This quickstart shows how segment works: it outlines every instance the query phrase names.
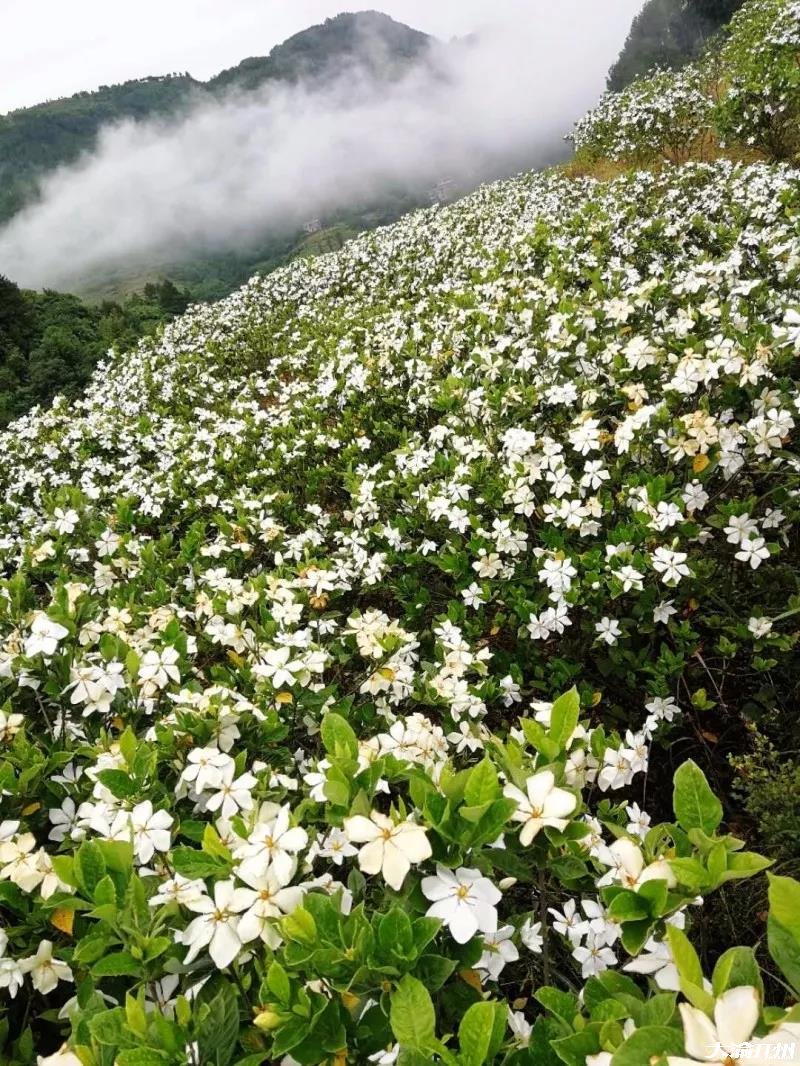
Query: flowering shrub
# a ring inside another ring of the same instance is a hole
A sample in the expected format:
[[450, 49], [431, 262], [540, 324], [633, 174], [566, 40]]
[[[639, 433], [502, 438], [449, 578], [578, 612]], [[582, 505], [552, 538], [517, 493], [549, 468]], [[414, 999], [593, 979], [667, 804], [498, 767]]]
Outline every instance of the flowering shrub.
[[723, 52], [723, 63], [730, 73], [728, 90], [719, 108], [718, 122], [722, 137], [752, 145], [779, 159], [793, 158], [800, 149], [800, 4], [783, 0], [752, 0], [735, 17], [732, 27], [732, 35]]
[[655, 158], [664, 157], [677, 164], [701, 153], [712, 122], [713, 100], [708, 84], [710, 76], [702, 64], [693, 64], [679, 71], [659, 71], [638, 79], [619, 93], [607, 92], [595, 107], [576, 124], [573, 135], [576, 150], [589, 160], [607, 159], [645, 164]]
[[715, 145], [755, 149], [779, 160], [794, 158], [800, 147], [800, 10], [796, 0], [749, 0], [732, 19], [724, 46], [680, 71], [658, 71], [638, 79], [620, 93], [606, 93], [598, 105], [576, 124], [572, 137], [580, 156], [588, 161], [607, 159], [640, 165], [664, 159], [674, 163], [706, 158]]
[[[727, 1062], [745, 1041], [769, 1053], [797, 1037], [798, 1011], [768, 1005], [753, 950], [731, 947], [705, 980], [691, 922], [705, 897], [770, 865], [722, 827], [725, 811], [696, 761], [668, 769], [670, 744], [697, 736], [708, 749], [750, 721], [779, 740], [792, 736], [798, 593], [797, 355], [800, 351], [800, 189], [789, 167], [718, 162], [626, 177], [607, 185], [544, 174], [501, 183], [354, 241], [338, 254], [289, 266], [213, 307], [197, 307], [138, 350], [101, 366], [83, 400], [21, 418], [0, 440], [0, 789], [0, 978], [5, 1062], [66, 1066], [491, 1063], [637, 1066], [653, 1060]], [[797, 884], [772, 877], [768, 946], [792, 996], [800, 990]]]

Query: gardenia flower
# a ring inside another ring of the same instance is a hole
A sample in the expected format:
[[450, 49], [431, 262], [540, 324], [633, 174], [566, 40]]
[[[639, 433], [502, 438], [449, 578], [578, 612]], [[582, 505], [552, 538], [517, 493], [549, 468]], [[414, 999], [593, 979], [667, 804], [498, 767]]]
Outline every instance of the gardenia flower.
[[598, 639], [603, 641], [610, 645], [616, 644], [618, 639], [622, 634], [620, 623], [615, 619], [604, 616], [599, 622], [595, 624], [595, 629], [598, 635]]
[[30, 635], [26, 638], [24, 646], [25, 655], [30, 658], [40, 654], [47, 658], [54, 655], [60, 641], [69, 635], [69, 629], [54, 621], [44, 611], [37, 611], [34, 615], [30, 630]]
[[772, 629], [772, 620], [765, 617], [751, 617], [748, 622], [748, 629], [755, 639], [759, 639], [769, 635]]
[[238, 935], [244, 944], [258, 937], [274, 949], [281, 944], [281, 937], [270, 922], [271, 919], [277, 919], [293, 911], [302, 903], [303, 889], [297, 886], [282, 887], [274, 871], [269, 869], [260, 875], [249, 870], [240, 868], [238, 875], [249, 887], [250, 907], [238, 922]]
[[644, 945], [644, 952], [623, 966], [625, 971], [653, 977], [657, 986], [661, 989], [667, 991], [680, 991], [680, 983], [677, 968], [673, 960], [667, 941], [659, 941], [651, 937]]
[[555, 787], [555, 777], [551, 770], [544, 770], [527, 779], [526, 784], [527, 796], [514, 785], [505, 785], [504, 796], [517, 802], [517, 809], [511, 816], [512, 820], [524, 823], [520, 835], [520, 841], [523, 846], [528, 846], [543, 827], [548, 826], [562, 830], [568, 825], [568, 815], [573, 813], [577, 805], [577, 799], [574, 794], [563, 789]]
[[279, 809], [274, 820], [256, 827], [251, 833], [241, 851], [242, 864], [240, 874], [247, 870], [247, 877], [264, 872], [269, 864], [282, 885], [288, 884], [294, 875], [297, 864], [297, 854], [308, 844], [308, 833], [302, 828], [289, 826], [290, 811], [288, 805]]
[[233, 880], [218, 881], [214, 886], [214, 899], [206, 895], [186, 903], [188, 909], [198, 914], [185, 929], [174, 934], [176, 941], [189, 947], [184, 963], [192, 962], [203, 948], [208, 947], [210, 957], [219, 969], [229, 966], [241, 949], [243, 941], [238, 932], [239, 920], [238, 915], [253, 904], [253, 892], [249, 889], [236, 889]]
[[441, 919], [457, 943], [466, 944], [477, 932], [492, 933], [497, 929], [497, 911], [495, 906], [503, 896], [490, 880], [482, 876], [478, 870], [461, 867], [454, 872], [437, 863], [436, 875], [423, 878], [421, 887], [425, 897], [434, 902], [427, 912], [427, 916]]
[[629, 889], [635, 890], [649, 880], [665, 880], [670, 888], [676, 887], [677, 881], [667, 860], [661, 859], [646, 865], [642, 850], [629, 838], [620, 838], [603, 850], [599, 857], [601, 862], [614, 867], [598, 881], [598, 886], [609, 884], [616, 880]]
[[30, 974], [33, 987], [43, 995], [50, 993], [57, 985], [59, 981], [73, 981], [72, 971], [66, 963], [53, 957], [52, 950], [53, 946], [51, 940], [41, 940], [36, 955], [21, 960], [20, 964], [24, 972]]
[[[668, 1056], [668, 1066], [693, 1066], [702, 1063], [724, 1066], [741, 1057], [751, 1058], [768, 1066], [787, 1061], [779, 1045], [796, 1043], [800, 1038], [800, 1023], [782, 1023], [764, 1038], [751, 1038], [760, 1016], [760, 999], [758, 991], [753, 986], [741, 986], [726, 990], [715, 1002], [713, 1021], [702, 1011], [686, 1003], [679, 1004], [684, 1030], [684, 1039], [687, 1057]], [[743, 1045], [747, 1045], [748, 1051], [742, 1055]]]
[[385, 880], [395, 891], [399, 891], [411, 865], [423, 862], [431, 856], [432, 850], [424, 829], [410, 820], [398, 823], [379, 812], [373, 811], [369, 818], [359, 815], [344, 820], [344, 829], [351, 842], [364, 844], [359, 853], [359, 867], [366, 875], [381, 872]]
[[156, 851], [165, 852], [169, 850], [171, 842], [170, 828], [174, 820], [167, 810], [154, 811], [151, 801], [144, 801], [133, 808], [130, 812], [124, 811], [118, 812], [111, 826], [109, 834], [110, 839], [123, 840], [132, 840], [137, 861], [142, 864], [148, 863]]
[[519, 953], [511, 938], [514, 932], [513, 926], [507, 925], [486, 936], [484, 940], [484, 951], [476, 965], [477, 969], [486, 971], [490, 980], [497, 980], [508, 962], [518, 961]]
[[530, 919], [526, 919], [519, 931], [521, 941], [528, 950], [535, 954], [541, 954], [543, 946], [543, 937], [541, 932], [542, 922], [537, 922], [533, 923]]

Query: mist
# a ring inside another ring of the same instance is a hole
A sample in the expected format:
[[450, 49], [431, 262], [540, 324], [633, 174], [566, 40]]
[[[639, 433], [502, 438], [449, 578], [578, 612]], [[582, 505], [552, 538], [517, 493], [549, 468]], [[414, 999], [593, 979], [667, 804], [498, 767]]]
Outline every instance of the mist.
[[619, 51], [639, 3], [634, 0], [561, 0], [556, 4], [536, 1], [495, 25], [485, 27], [467, 40], [433, 45], [429, 58], [395, 83], [373, 82], [365, 72], [352, 70], [312, 87], [278, 85], [213, 101], [201, 96], [180, 118], [162, 122], [125, 123], [102, 130], [95, 152], [43, 179], [39, 200], [22, 211], [0, 233], [0, 271], [26, 287], [73, 289], [103, 272], [186, 260], [196, 254], [241, 249], [269, 235], [296, 231], [310, 217], [326, 220], [355, 205], [377, 204], [388, 191], [421, 190], [447, 178], [461, 188], [522, 168], [549, 164], [564, 154], [563, 136], [603, 90], [606, 71]]

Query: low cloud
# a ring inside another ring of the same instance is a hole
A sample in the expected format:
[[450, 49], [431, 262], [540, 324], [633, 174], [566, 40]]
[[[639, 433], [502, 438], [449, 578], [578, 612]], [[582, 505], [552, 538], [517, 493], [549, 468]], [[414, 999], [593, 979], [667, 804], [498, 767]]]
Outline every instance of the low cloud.
[[349, 207], [377, 202], [390, 190], [420, 189], [447, 178], [462, 186], [511, 170], [550, 163], [563, 152], [563, 135], [603, 89], [605, 73], [618, 52], [638, 3], [633, 0], [559, 0], [558, 4], [535, 2], [512, 20], [480, 31], [474, 38], [434, 47], [428, 60], [391, 85], [372, 83], [364, 72], [347, 71], [315, 88], [277, 85], [212, 102], [200, 97], [179, 120], [122, 124], [102, 130], [95, 152], [43, 180], [39, 201], [22, 211], [0, 233], [0, 271], [30, 287], [79, 288], [83, 280], [109, 270], [176, 261], [201, 253], [239, 249], [272, 234], [294, 231], [309, 217], [326, 219]]

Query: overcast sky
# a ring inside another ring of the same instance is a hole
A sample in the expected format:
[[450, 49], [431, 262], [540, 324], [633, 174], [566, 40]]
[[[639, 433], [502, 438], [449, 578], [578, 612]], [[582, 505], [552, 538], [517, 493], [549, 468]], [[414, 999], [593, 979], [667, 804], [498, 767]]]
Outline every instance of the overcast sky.
[[[290, 35], [342, 11], [378, 9], [405, 23], [443, 38], [465, 34], [494, 21], [512, 22], [517, 17], [530, 18], [531, 9], [543, 0], [376, 0], [364, 4], [349, 0], [139, 0], [134, 4], [117, 0], [0, 0], [0, 113], [78, 91], [147, 75], [187, 70], [195, 77], [203, 80], [251, 55], [263, 55]], [[586, 0], [587, 9], [607, 8], [607, 32], [622, 42], [633, 15], [641, 8], [643, 0]], [[560, 0], [544, 0], [544, 8]]]

